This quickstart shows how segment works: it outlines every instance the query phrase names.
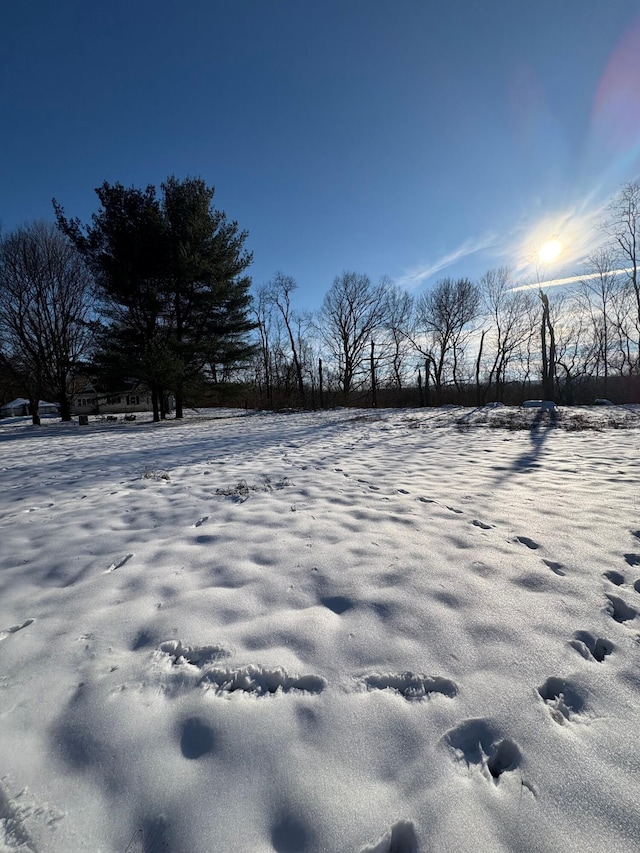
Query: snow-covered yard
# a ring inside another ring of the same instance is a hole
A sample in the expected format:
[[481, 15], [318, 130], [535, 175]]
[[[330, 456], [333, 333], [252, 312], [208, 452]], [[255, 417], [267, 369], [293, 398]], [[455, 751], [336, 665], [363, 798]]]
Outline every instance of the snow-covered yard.
[[[287, 415], [208, 412], [180, 422], [29, 426], [23, 421], [0, 422], [0, 851], [52, 853], [206, 853], [210, 851], [376, 853], [511, 851], [638, 851], [640, 847], [640, 508], [638, 409], [561, 410], [556, 424], [533, 410], [350, 410]], [[531, 430], [510, 428], [521, 419], [540, 420]]]

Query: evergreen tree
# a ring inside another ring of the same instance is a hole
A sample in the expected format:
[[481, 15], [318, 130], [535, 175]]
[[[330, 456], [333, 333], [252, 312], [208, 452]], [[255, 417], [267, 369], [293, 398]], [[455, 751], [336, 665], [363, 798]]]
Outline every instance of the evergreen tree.
[[105, 183], [96, 192], [102, 206], [86, 227], [77, 220], [67, 220], [59, 204], [54, 204], [59, 225], [86, 258], [102, 290], [106, 330], [102, 361], [114, 370], [127, 364], [129, 377], [133, 373], [150, 384], [154, 406], [154, 420], [160, 417], [159, 405], [166, 389], [173, 391], [176, 401], [176, 417], [182, 417], [185, 391], [198, 377], [246, 357], [250, 350], [245, 337], [254, 326], [248, 319], [250, 278], [244, 274], [253, 257], [242, 249], [247, 235], [212, 206], [214, 191], [200, 177], [181, 180], [171, 176], [161, 187], [161, 199], [152, 185], [143, 190]]

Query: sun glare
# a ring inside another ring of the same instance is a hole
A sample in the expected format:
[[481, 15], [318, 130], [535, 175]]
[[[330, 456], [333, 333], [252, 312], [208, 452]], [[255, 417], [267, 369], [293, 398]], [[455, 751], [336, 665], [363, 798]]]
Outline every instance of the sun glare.
[[544, 263], [551, 263], [558, 259], [563, 249], [562, 243], [558, 239], [553, 239], [542, 244], [539, 251], [539, 258]]

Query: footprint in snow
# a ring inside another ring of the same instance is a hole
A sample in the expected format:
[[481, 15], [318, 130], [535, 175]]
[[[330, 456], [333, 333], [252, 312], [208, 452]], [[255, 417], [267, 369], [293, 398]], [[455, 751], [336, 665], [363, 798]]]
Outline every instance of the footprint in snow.
[[640, 565], [640, 554], [632, 553], [624, 554], [624, 558], [628, 565], [632, 566], [636, 566]]
[[621, 598], [607, 594], [606, 597], [609, 603], [607, 609], [609, 613], [615, 621], [622, 623], [633, 620], [638, 615], [638, 611], [634, 608], [626, 604]]
[[184, 645], [178, 640], [169, 640], [160, 644], [160, 650], [168, 655], [174, 665], [185, 663], [201, 668], [206, 664], [229, 656], [231, 653], [219, 645], [192, 646]]
[[163, 817], [145, 820], [143, 827], [137, 830], [125, 850], [125, 853], [164, 853], [170, 849], [168, 837], [167, 833], [169, 829], [170, 825]]
[[122, 556], [111, 564], [103, 573], [109, 573], [114, 571], [120, 568], [126, 564], [134, 555], [133, 553]]
[[532, 550], [536, 550], [540, 547], [538, 543], [528, 537], [524, 536], [516, 536], [516, 541], [517, 541]]
[[213, 730], [205, 721], [198, 717], [190, 717], [184, 721], [180, 727], [180, 747], [183, 757], [190, 760], [197, 760], [205, 755], [213, 752], [215, 748], [215, 739]]
[[634, 590], [638, 593], [640, 593], [640, 579], [639, 579], [635, 581], [634, 586]]
[[200, 518], [192, 525], [195, 529], [199, 527], [206, 522], [209, 518], [209, 516], [205, 516]]
[[484, 530], [488, 530], [492, 528], [492, 525], [489, 525], [482, 522], [476, 519], [474, 519], [471, 523], [475, 526], [479, 528]]
[[464, 721], [443, 736], [443, 742], [452, 752], [455, 759], [469, 770], [476, 767], [486, 779], [493, 779], [496, 785], [504, 773], [513, 771], [520, 765], [522, 754], [517, 744], [511, 738], [502, 738], [496, 727], [489, 721], [478, 718], [472, 718]]
[[614, 570], [603, 573], [603, 577], [608, 580], [613, 584], [617, 586], [624, 584], [626, 578], [622, 574]]
[[458, 692], [456, 684], [449, 679], [439, 676], [433, 676], [421, 675], [408, 671], [398, 674], [390, 674], [372, 673], [364, 678], [364, 684], [369, 691], [376, 690], [389, 690], [398, 694], [410, 701], [426, 699], [432, 694], [437, 693], [452, 699]]
[[181, 670], [179, 680], [176, 686], [181, 690], [189, 685], [189, 674], [193, 679], [190, 685], [195, 686], [209, 687], [219, 696], [229, 696], [234, 693], [241, 693], [259, 697], [284, 693], [319, 694], [327, 687], [325, 679], [316, 675], [291, 675], [282, 668], [270, 669], [256, 665], [248, 665], [235, 668], [214, 666], [212, 662], [231, 654], [220, 646], [191, 647], [182, 645], [181, 641], [171, 640], [160, 644], [160, 650], [168, 655], [173, 664], [177, 666], [189, 664], [200, 672]]
[[574, 639], [569, 644], [587, 660], [593, 659], [598, 662], [603, 662], [606, 656], [612, 653], [615, 647], [613, 643], [605, 638], [597, 637], [592, 633], [585, 631], [577, 631], [574, 635]]
[[31, 507], [23, 512], [30, 513], [51, 507], [55, 505], [51, 502], [45, 503], [40, 505]]
[[322, 692], [326, 686], [326, 680], [316, 675], [289, 675], [283, 668], [271, 669], [253, 665], [236, 668], [213, 668], [205, 670], [200, 680], [200, 684], [211, 686], [217, 695], [227, 695], [237, 692], [249, 694], [259, 697], [276, 694], [293, 692], [298, 693], [317, 694]]
[[463, 514], [463, 510], [446, 505], [446, 508], [450, 511], [456, 514]]
[[584, 711], [586, 707], [586, 702], [582, 692], [573, 685], [570, 681], [556, 677], [549, 677], [538, 689], [538, 693], [549, 708], [552, 718], [560, 725], [572, 720], [577, 715]]
[[543, 562], [551, 571], [560, 576], [565, 576], [566, 573], [565, 570], [566, 567], [561, 563], [554, 561], [543, 559]]
[[337, 615], [341, 615], [354, 607], [354, 602], [347, 597], [338, 595], [336, 596], [327, 596], [320, 598], [320, 603]]
[[12, 634], [14, 634], [26, 627], [30, 626], [36, 620], [33, 618], [29, 618], [21, 624], [12, 626], [8, 629], [0, 631], [0, 641], [5, 639]]
[[362, 848], [361, 853], [418, 853], [419, 849], [414, 824], [408, 820], [399, 820], [382, 836], [375, 842]]

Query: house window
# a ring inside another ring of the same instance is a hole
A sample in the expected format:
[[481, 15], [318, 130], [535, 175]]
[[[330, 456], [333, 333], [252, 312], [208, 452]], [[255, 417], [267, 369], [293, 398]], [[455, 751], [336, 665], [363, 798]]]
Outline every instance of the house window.
[[129, 405], [139, 405], [140, 401], [140, 399], [139, 395], [127, 395], [126, 400], [126, 404]]
[[107, 399], [107, 404], [110, 405], [114, 405], [121, 404], [121, 396], [108, 396]]

